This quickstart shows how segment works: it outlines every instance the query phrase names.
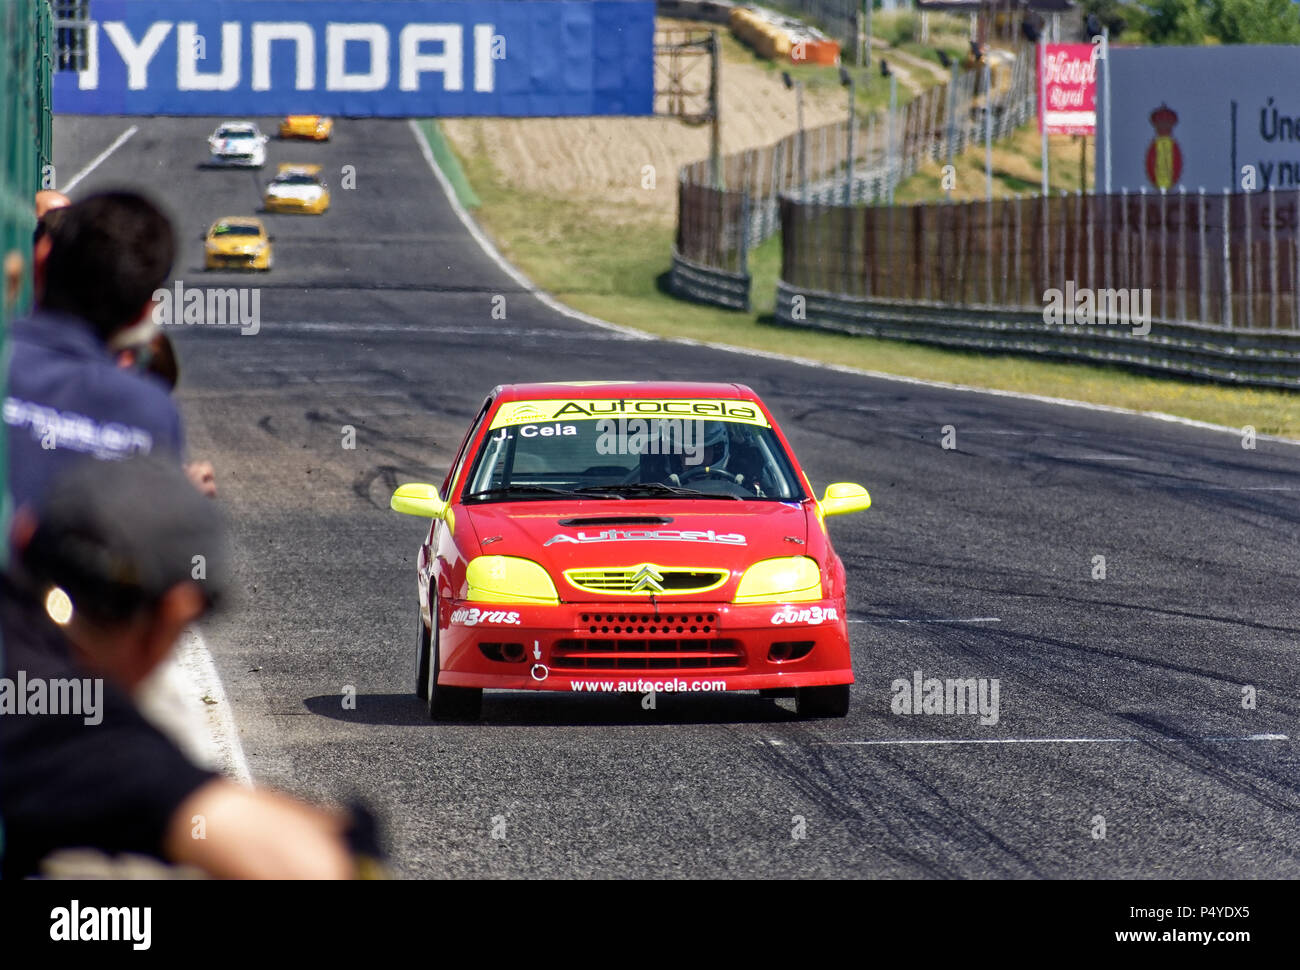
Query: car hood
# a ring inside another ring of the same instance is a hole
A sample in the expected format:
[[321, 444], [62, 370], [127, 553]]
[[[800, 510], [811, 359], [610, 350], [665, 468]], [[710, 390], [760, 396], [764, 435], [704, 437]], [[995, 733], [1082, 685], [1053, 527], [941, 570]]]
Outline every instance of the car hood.
[[483, 554], [515, 556], [539, 562], [556, 579], [563, 598], [570, 601], [601, 598], [580, 594], [558, 582], [567, 569], [627, 567], [647, 563], [662, 567], [692, 569], [711, 568], [732, 570], [734, 582], [745, 568], [757, 560], [803, 554], [807, 543], [808, 515], [801, 503], [718, 501], [691, 502], [691, 511], [684, 510], [682, 500], [659, 502], [630, 502], [581, 502], [577, 506], [556, 502], [496, 503], [461, 506], [457, 514], [468, 514]]

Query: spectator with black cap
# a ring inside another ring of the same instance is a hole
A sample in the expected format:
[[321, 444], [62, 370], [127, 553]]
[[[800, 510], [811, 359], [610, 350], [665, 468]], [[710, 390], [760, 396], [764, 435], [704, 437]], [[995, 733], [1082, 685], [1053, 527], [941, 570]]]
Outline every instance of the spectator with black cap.
[[[16, 514], [13, 533], [14, 565], [0, 580], [0, 633], [5, 641], [4, 674], [10, 683], [102, 678], [102, 697], [92, 723], [78, 714], [26, 713], [0, 708], [0, 822], [4, 827], [3, 873], [8, 877], [31, 876], [57, 850], [88, 848], [104, 853], [150, 856], [224, 878], [345, 878], [364, 869], [358, 857], [376, 855], [372, 845], [360, 853], [348, 829], [369, 831], [340, 812], [316, 808], [279, 794], [251, 790], [194, 765], [137, 710], [130, 695], [170, 652], [184, 628], [201, 617], [220, 594], [224, 543], [217, 508], [198, 494], [178, 466], [155, 459], [134, 458], [116, 462], [83, 462], [60, 475], [43, 502]], [[195, 816], [204, 818], [203, 838], [192, 837]]]

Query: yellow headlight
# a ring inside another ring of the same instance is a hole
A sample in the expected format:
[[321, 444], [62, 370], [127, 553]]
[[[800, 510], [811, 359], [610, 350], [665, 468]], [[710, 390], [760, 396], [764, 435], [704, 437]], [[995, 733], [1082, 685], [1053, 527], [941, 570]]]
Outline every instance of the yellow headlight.
[[558, 596], [554, 585], [544, 568], [536, 563], [522, 558], [505, 556], [480, 556], [471, 561], [467, 568], [467, 599], [478, 602], [559, 604]]
[[802, 602], [822, 599], [820, 570], [815, 560], [807, 557], [783, 557], [757, 562], [747, 569], [740, 582], [734, 602], [738, 604], [776, 602]]

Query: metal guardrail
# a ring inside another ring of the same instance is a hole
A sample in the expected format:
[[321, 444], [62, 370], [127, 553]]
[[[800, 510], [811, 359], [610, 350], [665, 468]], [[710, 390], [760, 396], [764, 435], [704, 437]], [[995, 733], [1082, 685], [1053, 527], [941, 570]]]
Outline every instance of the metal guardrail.
[[1230, 384], [1300, 389], [1300, 332], [1257, 329], [1230, 329], [1164, 320], [1151, 320], [1149, 333], [1138, 337], [1130, 328], [1115, 326], [1053, 326], [1045, 323], [1041, 312], [973, 307], [960, 308], [920, 302], [854, 298], [828, 293], [802, 291], [778, 280], [775, 315], [779, 322], [792, 326], [854, 335], [891, 338], [963, 349], [1043, 356], [1121, 366], [1150, 373], [1207, 379]]
[[686, 259], [674, 249], [668, 281], [669, 290], [675, 295], [683, 298], [718, 306], [745, 311], [750, 309], [751, 275], [746, 272], [732, 272], [703, 265]]

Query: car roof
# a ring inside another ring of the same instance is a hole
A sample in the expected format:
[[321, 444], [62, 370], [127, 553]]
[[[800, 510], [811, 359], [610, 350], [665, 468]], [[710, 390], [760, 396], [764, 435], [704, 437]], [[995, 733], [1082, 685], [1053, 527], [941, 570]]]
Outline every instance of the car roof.
[[595, 381], [550, 382], [501, 385], [494, 391], [499, 401], [550, 400], [562, 398], [589, 399], [705, 399], [717, 398], [759, 401], [757, 395], [747, 386], [735, 383], [709, 382]]
[[278, 167], [277, 172], [277, 176], [291, 175], [298, 175], [319, 176], [322, 166], [317, 164], [281, 163]]
[[253, 131], [257, 130], [255, 123], [238, 121], [229, 121], [218, 124], [217, 129], [224, 129]]

